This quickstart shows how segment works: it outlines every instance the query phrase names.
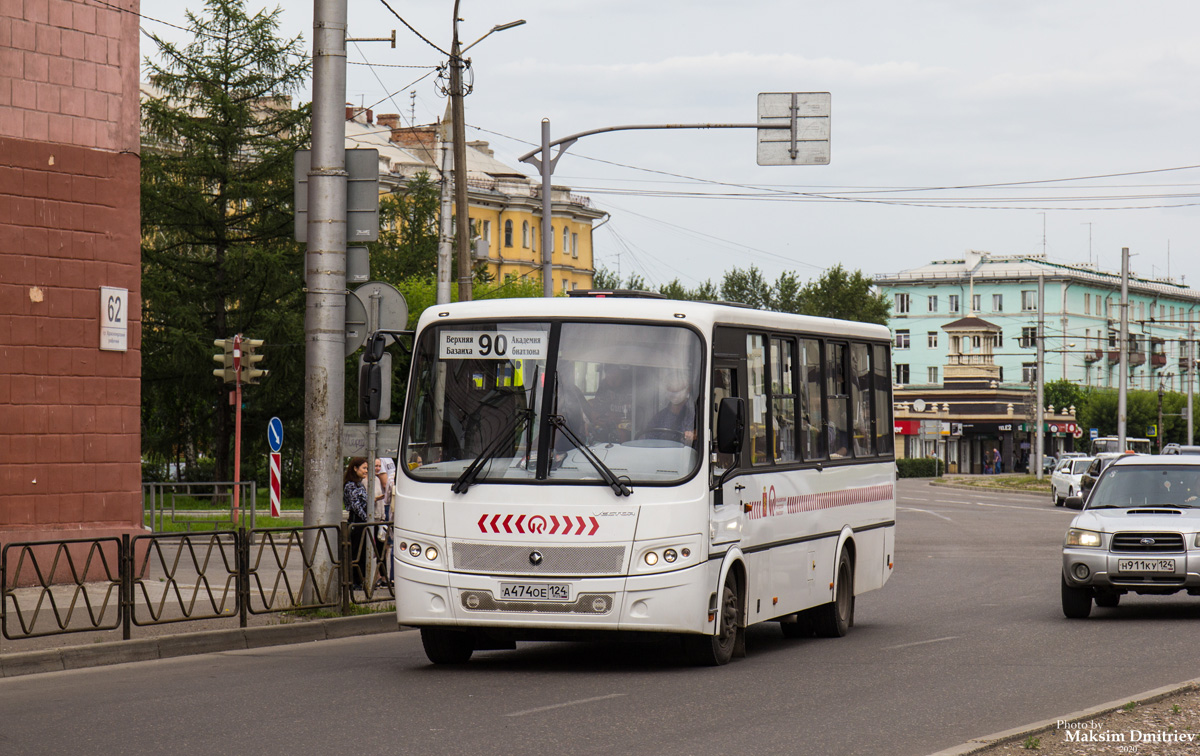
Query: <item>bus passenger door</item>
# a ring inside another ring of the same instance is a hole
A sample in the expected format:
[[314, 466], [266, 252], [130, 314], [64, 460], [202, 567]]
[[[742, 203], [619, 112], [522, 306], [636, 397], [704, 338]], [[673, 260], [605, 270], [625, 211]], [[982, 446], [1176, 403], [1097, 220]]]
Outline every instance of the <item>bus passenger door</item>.
[[[746, 484], [736, 474], [724, 482], [720, 496], [714, 498], [714, 505], [710, 514], [712, 522], [712, 546], [737, 543], [741, 540], [745, 523], [745, 509], [742, 502]], [[714, 364], [712, 387], [712, 415], [710, 419], [711, 435], [710, 447], [711, 451], [712, 479], [716, 483], [726, 471], [739, 465], [739, 455], [718, 453], [716, 444], [717, 412], [722, 398], [743, 396], [738, 383], [739, 372], [737, 362], [717, 360]]]

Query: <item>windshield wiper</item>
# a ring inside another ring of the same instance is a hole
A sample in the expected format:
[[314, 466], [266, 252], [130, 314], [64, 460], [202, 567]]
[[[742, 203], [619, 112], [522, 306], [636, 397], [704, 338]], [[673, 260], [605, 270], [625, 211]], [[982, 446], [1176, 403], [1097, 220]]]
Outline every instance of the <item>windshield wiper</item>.
[[534, 409], [526, 409], [518, 412], [497, 435], [490, 445], [483, 449], [480, 453], [455, 481], [451, 488], [451, 492], [459, 494], [465, 493], [474, 482], [483, 468], [511, 439], [515, 433], [519, 433], [531, 419], [534, 413]]
[[586, 444], [569, 426], [563, 415], [550, 415], [548, 418], [549, 422], [562, 432], [577, 448], [600, 474], [603, 479], [613, 490], [618, 496], [630, 496], [632, 491], [623, 481], [619, 479], [611, 469], [590, 450]]

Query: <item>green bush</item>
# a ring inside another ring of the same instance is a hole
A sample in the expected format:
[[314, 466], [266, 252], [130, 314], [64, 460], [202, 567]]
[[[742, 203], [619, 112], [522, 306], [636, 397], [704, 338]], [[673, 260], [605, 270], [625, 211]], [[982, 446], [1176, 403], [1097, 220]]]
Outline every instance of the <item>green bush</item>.
[[944, 472], [944, 465], [941, 459], [923, 458], [914, 458], [910, 459], [897, 459], [898, 478], [941, 477]]

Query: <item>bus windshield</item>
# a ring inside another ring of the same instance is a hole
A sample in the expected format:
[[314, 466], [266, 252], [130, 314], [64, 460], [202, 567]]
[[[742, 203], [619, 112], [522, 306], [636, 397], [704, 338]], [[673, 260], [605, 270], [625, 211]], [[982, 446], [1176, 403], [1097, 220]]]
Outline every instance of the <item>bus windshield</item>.
[[404, 447], [409, 475], [417, 480], [478, 483], [582, 482], [604, 484], [611, 475], [628, 484], [671, 484], [691, 477], [700, 465], [703, 361], [700, 336], [688, 327], [594, 322], [492, 322], [443, 325], [427, 328], [417, 340], [413, 394], [406, 411]]

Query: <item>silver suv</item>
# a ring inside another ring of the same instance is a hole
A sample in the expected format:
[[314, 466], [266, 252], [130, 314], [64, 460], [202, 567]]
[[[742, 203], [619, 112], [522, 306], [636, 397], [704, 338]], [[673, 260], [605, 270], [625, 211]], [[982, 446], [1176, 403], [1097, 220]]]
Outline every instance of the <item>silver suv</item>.
[[1061, 593], [1063, 613], [1069, 618], [1088, 618], [1094, 601], [1099, 607], [1115, 607], [1125, 593], [1168, 595], [1185, 589], [1191, 595], [1200, 595], [1200, 458], [1183, 455], [1166, 456], [1128, 455], [1113, 461], [1094, 481], [1083, 511], [1073, 519], [1064, 540]]

